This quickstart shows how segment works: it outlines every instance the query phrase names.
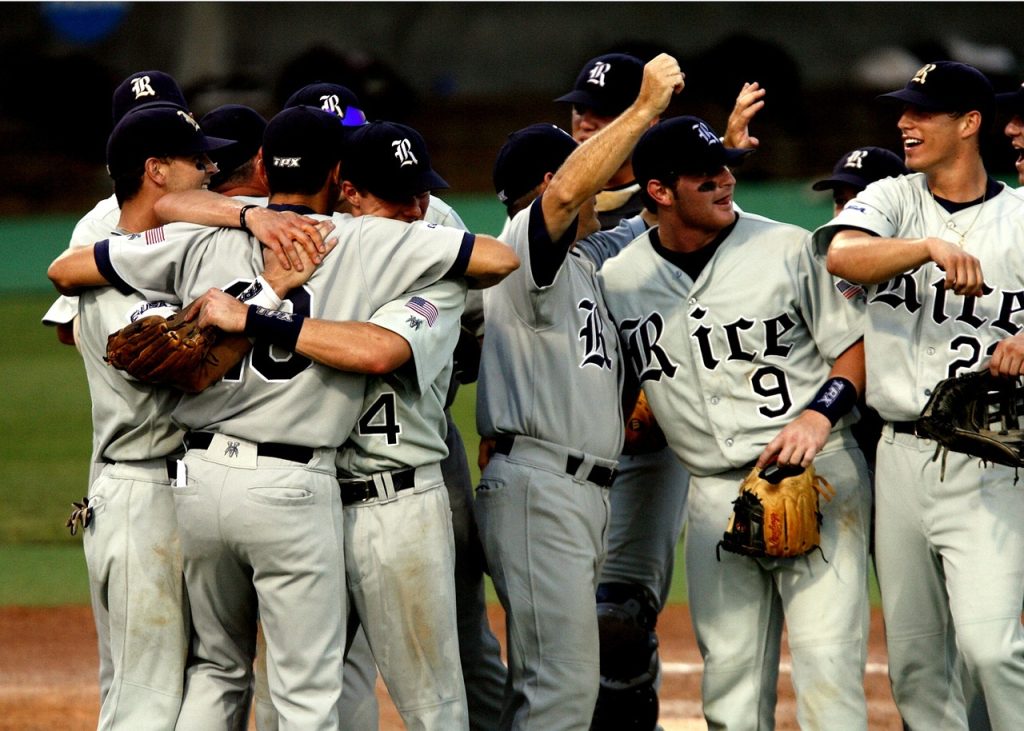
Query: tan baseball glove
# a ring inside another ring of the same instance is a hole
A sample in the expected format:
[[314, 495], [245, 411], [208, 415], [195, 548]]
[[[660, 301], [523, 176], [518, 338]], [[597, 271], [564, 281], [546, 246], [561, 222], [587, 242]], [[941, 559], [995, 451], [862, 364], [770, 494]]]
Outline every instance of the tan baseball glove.
[[734, 502], [734, 510], [719, 546], [729, 551], [755, 557], [795, 557], [805, 555], [816, 548], [820, 549], [820, 530], [822, 515], [819, 509], [819, 496], [831, 501], [836, 492], [829, 482], [815, 472], [813, 465], [803, 469], [772, 465], [764, 470], [752, 469], [741, 485], [739, 496]]

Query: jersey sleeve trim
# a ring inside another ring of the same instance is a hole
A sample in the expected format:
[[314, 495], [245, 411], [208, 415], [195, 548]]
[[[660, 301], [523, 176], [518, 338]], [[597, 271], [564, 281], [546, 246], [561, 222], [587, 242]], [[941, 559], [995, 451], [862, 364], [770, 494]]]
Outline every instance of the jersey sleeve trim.
[[469, 264], [469, 261], [476, 242], [476, 237], [474, 233], [467, 232], [463, 234], [462, 240], [458, 254], [453, 264], [443, 278], [448, 279], [458, 278], [464, 276]]
[[101, 275], [113, 286], [120, 292], [124, 294], [129, 294], [136, 291], [119, 276], [111, 263], [109, 247], [110, 243], [108, 238], [95, 244], [94, 251], [94, 258], [98, 269]]
[[550, 285], [556, 277], [575, 238], [578, 218], [573, 220], [558, 241], [552, 241], [549, 236], [541, 202], [543, 194], [531, 204], [528, 234], [529, 238], [531, 273], [536, 284], [541, 288]]

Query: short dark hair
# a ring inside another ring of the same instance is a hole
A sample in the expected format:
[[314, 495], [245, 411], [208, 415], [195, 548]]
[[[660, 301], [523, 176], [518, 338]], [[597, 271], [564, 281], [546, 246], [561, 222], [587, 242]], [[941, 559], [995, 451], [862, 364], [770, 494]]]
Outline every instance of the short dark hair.
[[144, 168], [133, 171], [124, 173], [113, 177], [113, 184], [115, 197], [119, 207], [123, 207], [128, 202], [137, 196], [142, 187], [144, 172]]

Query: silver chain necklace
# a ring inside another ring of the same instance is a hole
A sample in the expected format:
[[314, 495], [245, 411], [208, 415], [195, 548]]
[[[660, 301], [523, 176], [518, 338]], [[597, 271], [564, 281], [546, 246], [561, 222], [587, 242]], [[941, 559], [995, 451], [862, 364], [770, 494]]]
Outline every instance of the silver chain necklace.
[[979, 219], [983, 208], [987, 200], [988, 186], [986, 185], [985, 191], [977, 208], [975, 215], [965, 230], [961, 230], [952, 216], [959, 215], [959, 211], [955, 214], [949, 214], [946, 210], [935, 198], [934, 194], [932, 194], [933, 200], [947, 217], [944, 226], [958, 237], [957, 245], [961, 248], [965, 248], [967, 236]]

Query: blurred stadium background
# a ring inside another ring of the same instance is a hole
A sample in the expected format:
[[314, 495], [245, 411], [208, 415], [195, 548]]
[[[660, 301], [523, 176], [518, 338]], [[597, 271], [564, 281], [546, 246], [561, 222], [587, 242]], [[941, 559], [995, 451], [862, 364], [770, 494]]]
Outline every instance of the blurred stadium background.
[[[197, 116], [222, 103], [246, 103], [270, 117], [292, 90], [315, 79], [343, 83], [358, 92], [371, 118], [405, 121], [424, 132], [437, 168], [453, 186], [446, 196], [475, 230], [496, 233], [504, 215], [491, 190], [491, 163], [507, 132], [545, 119], [568, 127], [568, 109], [551, 101], [570, 87], [584, 61], [608, 50], [627, 50], [646, 57], [666, 49], [680, 59], [688, 84], [667, 114], [697, 113], [721, 131], [742, 81], [758, 80], [768, 89], [767, 106], [753, 127], [762, 149], [741, 169], [737, 200], [744, 208], [811, 228], [830, 216], [828, 195], [810, 191], [809, 182], [825, 175], [842, 152], [867, 143], [899, 149], [894, 120], [871, 102], [878, 93], [900, 87], [925, 62], [945, 57], [974, 64], [988, 73], [1000, 91], [1015, 88], [1024, 78], [1020, 3], [667, 3], [439, 3], [267, 3], [53, 2], [3, 4], [0, 46], [0, 329], [6, 340], [0, 358], [5, 380], [0, 410], [0, 604], [87, 601], [81, 546], [62, 528], [71, 501], [84, 493], [90, 438], [88, 394], [78, 355], [38, 324], [53, 294], [44, 268], [65, 246], [75, 220], [111, 190], [103, 164], [112, 90], [129, 72], [157, 68], [177, 77]], [[1005, 180], [1013, 180], [1012, 155], [998, 121], [987, 140], [990, 169]], [[463, 390], [458, 409], [473, 455], [472, 389]]]

